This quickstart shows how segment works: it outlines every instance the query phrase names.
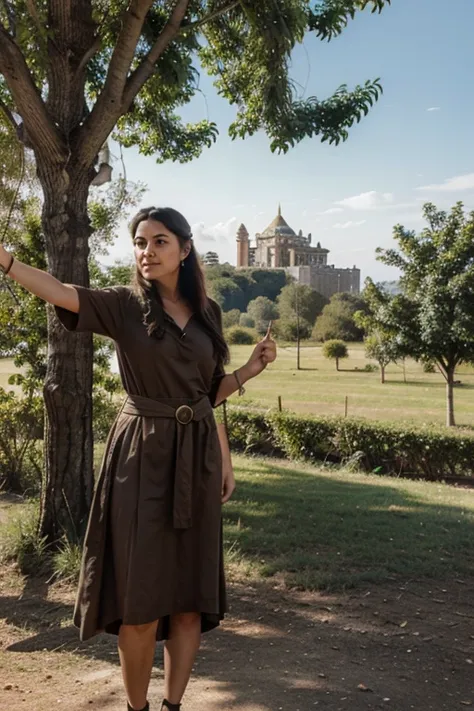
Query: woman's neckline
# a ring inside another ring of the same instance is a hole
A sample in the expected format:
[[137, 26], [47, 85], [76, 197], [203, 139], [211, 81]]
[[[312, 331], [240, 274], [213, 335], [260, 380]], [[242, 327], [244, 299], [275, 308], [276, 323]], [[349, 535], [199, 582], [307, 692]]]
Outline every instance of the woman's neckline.
[[194, 317], [194, 313], [191, 314], [187, 320], [183, 327], [180, 326], [174, 318], [174, 317], [169, 314], [163, 306], [163, 311], [166, 317], [183, 333], [185, 332], [190, 322], [193, 318]]

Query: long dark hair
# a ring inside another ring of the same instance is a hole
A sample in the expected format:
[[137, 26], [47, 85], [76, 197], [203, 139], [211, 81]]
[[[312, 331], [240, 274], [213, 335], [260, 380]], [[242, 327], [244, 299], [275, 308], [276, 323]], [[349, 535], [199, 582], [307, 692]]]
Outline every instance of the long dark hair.
[[[189, 304], [195, 316], [202, 324], [212, 340], [218, 360], [221, 364], [229, 363], [229, 350], [222, 334], [222, 327], [220, 309], [211, 303], [206, 292], [204, 275], [193, 243], [191, 249], [179, 272], [178, 279], [178, 289], [180, 294]], [[162, 301], [155, 283], [146, 281], [136, 263], [133, 284], [135, 291], [144, 308], [144, 321], [150, 336], [160, 339], [164, 334], [164, 318]], [[138, 226], [142, 221], [151, 220], [161, 223], [178, 238], [181, 248], [192, 239], [191, 227], [182, 214], [172, 208], [147, 207], [142, 209], [135, 215], [130, 224], [131, 235], [134, 240]]]

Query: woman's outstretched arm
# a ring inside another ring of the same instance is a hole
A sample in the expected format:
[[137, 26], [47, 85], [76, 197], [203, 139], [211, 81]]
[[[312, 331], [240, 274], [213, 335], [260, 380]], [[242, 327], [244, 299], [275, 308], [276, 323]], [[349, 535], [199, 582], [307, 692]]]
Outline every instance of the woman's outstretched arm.
[[76, 289], [70, 285], [64, 284], [48, 273], [39, 269], [29, 266], [17, 260], [0, 244], [0, 265], [4, 271], [8, 269], [8, 277], [13, 279], [29, 291], [45, 301], [49, 303], [75, 313], [79, 313], [79, 298]]

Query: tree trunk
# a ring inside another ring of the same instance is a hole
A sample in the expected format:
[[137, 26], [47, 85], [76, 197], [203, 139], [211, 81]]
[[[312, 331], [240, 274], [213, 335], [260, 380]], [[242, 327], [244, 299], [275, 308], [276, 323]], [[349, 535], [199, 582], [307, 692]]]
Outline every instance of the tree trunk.
[[340, 358], [336, 357], [336, 370], [339, 371], [339, 359]]
[[[56, 542], [64, 533], [76, 540], [82, 535], [91, 503], [93, 488], [92, 387], [92, 336], [88, 334], [70, 334], [60, 325], [52, 307], [48, 307], [48, 355], [44, 394], [47, 418], [45, 442], [45, 465], [41, 497], [40, 533], [50, 542]], [[46, 166], [38, 162], [38, 174], [44, 191], [43, 222], [49, 271], [62, 282], [88, 286], [88, 242], [90, 227], [87, 212], [87, 200], [90, 177], [70, 166], [68, 175], [58, 167]]]
[[384, 384], [385, 382], [385, 367], [387, 367], [383, 364], [380, 364], [381, 380], [381, 384]]
[[448, 369], [446, 373], [446, 425], [449, 427], [455, 425], [454, 410], [454, 383], [455, 367], [453, 366]]

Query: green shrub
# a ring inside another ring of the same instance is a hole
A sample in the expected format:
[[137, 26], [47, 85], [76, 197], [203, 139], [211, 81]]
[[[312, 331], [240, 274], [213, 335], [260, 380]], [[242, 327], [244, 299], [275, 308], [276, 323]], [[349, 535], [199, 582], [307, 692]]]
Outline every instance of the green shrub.
[[234, 327], [227, 329], [224, 333], [226, 341], [230, 345], [250, 345], [255, 344], [258, 340], [258, 336], [255, 331], [245, 328], [238, 326], [234, 326]]
[[40, 487], [42, 467], [42, 448], [37, 438], [42, 437], [44, 414], [42, 399], [36, 396], [24, 397], [19, 396], [0, 388], [0, 488], [10, 492], [34, 494], [38, 492]]
[[292, 414], [244, 410], [240, 408], [228, 407], [229, 437], [232, 447], [247, 452], [287, 456], [291, 459], [302, 459], [312, 462], [329, 461], [343, 463], [354, 462], [365, 471], [433, 480], [441, 480], [449, 476], [462, 477], [474, 477], [474, 437], [431, 427], [405, 426], [339, 417], [302, 417]]
[[433, 373], [437, 372], [436, 365], [431, 361], [424, 361], [423, 364], [423, 372], [426, 373]]
[[14, 515], [2, 526], [0, 542], [0, 562], [6, 562], [15, 561], [23, 574], [40, 573], [47, 565], [47, 547], [46, 540], [38, 535], [39, 511], [39, 501], [35, 499], [22, 504], [20, 511]]

